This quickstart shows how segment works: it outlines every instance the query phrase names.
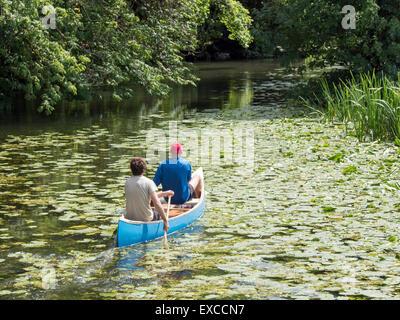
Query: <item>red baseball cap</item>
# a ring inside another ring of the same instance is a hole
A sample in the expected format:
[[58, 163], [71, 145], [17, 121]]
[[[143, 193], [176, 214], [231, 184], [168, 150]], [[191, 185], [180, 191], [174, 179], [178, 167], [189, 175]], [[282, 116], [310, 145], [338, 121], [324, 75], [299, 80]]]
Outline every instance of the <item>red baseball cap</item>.
[[182, 145], [178, 143], [173, 143], [175, 144], [172, 144], [170, 149], [170, 153], [181, 154], [183, 151]]

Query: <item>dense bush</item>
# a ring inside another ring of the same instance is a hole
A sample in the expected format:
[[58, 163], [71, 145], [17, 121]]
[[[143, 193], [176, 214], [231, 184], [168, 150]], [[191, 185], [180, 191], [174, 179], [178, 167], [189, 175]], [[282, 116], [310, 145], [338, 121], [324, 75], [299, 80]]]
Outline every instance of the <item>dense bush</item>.
[[281, 40], [282, 34], [280, 28], [283, 24], [282, 17], [282, 12], [283, 6], [280, 2], [273, 0], [269, 0], [267, 1], [259, 1], [262, 3], [252, 3], [250, 8], [251, 15], [254, 21], [251, 30], [251, 34], [253, 37], [253, 42], [246, 53], [246, 57], [254, 58], [273, 57], [281, 54], [281, 45], [285, 42]]
[[357, 12], [355, 29], [344, 30], [341, 23], [345, 15], [341, 12], [343, 7], [349, 4], [349, 0], [317, 0], [313, 1], [305, 0], [277, 0], [276, 3], [280, 4], [279, 23], [277, 30], [282, 36], [279, 42], [286, 52], [286, 61], [292, 61], [299, 57], [305, 57], [310, 66], [317, 67], [336, 65], [346, 66], [356, 72], [381, 71], [390, 76], [396, 76], [400, 65], [400, 2], [396, 0], [357, 0], [351, 1]]
[[[229, 32], [230, 38], [247, 47], [251, 39], [248, 28], [251, 22], [248, 12], [238, 1], [232, 0], [58, 0], [49, 1], [43, 0], [20, 1], [0, 0], [0, 91], [6, 96], [22, 93], [27, 101], [40, 98], [39, 111], [51, 112], [58, 101], [65, 97], [80, 95], [100, 86], [115, 88], [114, 98], [119, 99], [131, 93], [125, 84], [132, 82], [138, 83], [149, 93], [155, 95], [165, 95], [169, 89], [168, 82], [183, 84], [193, 84], [196, 79], [192, 74], [189, 66], [183, 60], [183, 52], [193, 52], [198, 46], [198, 28], [207, 20], [211, 5], [219, 10], [218, 16]], [[41, 7], [52, 4], [56, 10], [56, 30], [45, 29], [42, 24]]]
[[[193, 60], [224, 60], [232, 58], [243, 58], [245, 55], [245, 50], [253, 40], [249, 30], [252, 20], [249, 14], [249, 11], [246, 6], [246, 1], [233, 1], [222, 4], [217, 1], [211, 2], [209, 14], [206, 20], [198, 29], [198, 38], [199, 42], [198, 51], [192, 52], [192, 56], [186, 58]], [[235, 30], [241, 30], [238, 32]]]
[[375, 1], [371, 0], [355, 0], [350, 3], [356, 8], [356, 29], [345, 30], [341, 24], [344, 14], [340, 11], [349, 1], [313, 0], [276, 0], [279, 10], [275, 16], [277, 23], [276, 32], [282, 35], [276, 42], [284, 49], [284, 62], [289, 63], [299, 58], [305, 58], [306, 66], [313, 68], [324, 68], [328, 66], [340, 66], [340, 71], [326, 73], [322, 84], [310, 79], [307, 84], [296, 89], [297, 93], [305, 98], [306, 104], [311, 108], [325, 107], [323, 113], [331, 120], [335, 119], [350, 125], [360, 140], [367, 138], [400, 141], [400, 92], [399, 88], [400, 52], [400, 1], [396, 0]]
[[[254, 42], [249, 53], [254, 56], [271, 56], [274, 52], [283, 53], [282, 62], [286, 65], [300, 58], [306, 58], [307, 66], [314, 68], [337, 65], [346, 67], [354, 72], [366, 72], [374, 70], [384, 73], [388, 76], [396, 76], [400, 66], [400, 0], [313, 0], [268, 0], [260, 7], [250, 9], [254, 22], [251, 31], [254, 38]], [[356, 30], [342, 28], [342, 19], [346, 16], [342, 12], [342, 8], [347, 5], [352, 5], [356, 10]]]

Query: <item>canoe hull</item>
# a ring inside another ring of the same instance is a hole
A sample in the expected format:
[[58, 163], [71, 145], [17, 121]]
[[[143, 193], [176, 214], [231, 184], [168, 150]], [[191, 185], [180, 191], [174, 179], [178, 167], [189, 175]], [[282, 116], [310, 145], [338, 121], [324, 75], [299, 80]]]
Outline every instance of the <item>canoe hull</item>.
[[[146, 223], [131, 223], [120, 219], [118, 224], [117, 243], [118, 248], [148, 241], [163, 237], [164, 233], [163, 227], [164, 225], [163, 221], [159, 221]], [[190, 225], [200, 218], [205, 211], [206, 199], [205, 193], [203, 188], [203, 194], [198, 204], [193, 209], [188, 212], [173, 218], [169, 219], [169, 227], [168, 234], [170, 234], [180, 230]]]

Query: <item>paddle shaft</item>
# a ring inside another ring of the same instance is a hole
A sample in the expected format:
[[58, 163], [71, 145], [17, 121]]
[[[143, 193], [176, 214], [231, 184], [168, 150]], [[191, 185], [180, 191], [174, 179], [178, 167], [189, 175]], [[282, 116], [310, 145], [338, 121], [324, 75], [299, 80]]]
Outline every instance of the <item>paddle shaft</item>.
[[[169, 196], [168, 199], [168, 203], [166, 216], [167, 222], [169, 218], [170, 204], [171, 200], [171, 196]], [[164, 230], [163, 243], [165, 245], [167, 245], [167, 231]]]

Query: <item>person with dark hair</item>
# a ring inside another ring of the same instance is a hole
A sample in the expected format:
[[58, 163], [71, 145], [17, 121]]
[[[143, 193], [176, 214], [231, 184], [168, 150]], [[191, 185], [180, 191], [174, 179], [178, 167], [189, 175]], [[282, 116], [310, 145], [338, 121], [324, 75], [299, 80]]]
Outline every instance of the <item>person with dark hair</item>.
[[183, 152], [182, 144], [177, 143], [173, 143], [170, 149], [170, 158], [162, 162], [159, 166], [153, 179], [156, 186], [160, 184], [162, 185], [162, 190], [173, 190], [174, 195], [171, 199], [171, 204], [182, 204], [193, 198], [198, 198], [202, 189], [202, 181], [201, 176], [195, 173], [192, 176], [192, 168], [188, 160], [181, 157]]
[[[126, 206], [126, 211], [125, 218], [130, 220], [139, 221], [146, 221], [159, 220], [160, 216], [164, 223], [164, 230], [167, 231], [169, 227], [167, 218], [159, 198], [173, 196], [174, 192], [170, 190], [162, 192], [157, 192], [157, 188], [153, 181], [143, 176], [143, 175], [147, 168], [145, 160], [137, 157], [132, 159], [130, 165], [132, 173], [131, 177], [127, 179], [125, 186]], [[157, 212], [153, 212], [150, 206], [150, 200], [152, 201]]]

